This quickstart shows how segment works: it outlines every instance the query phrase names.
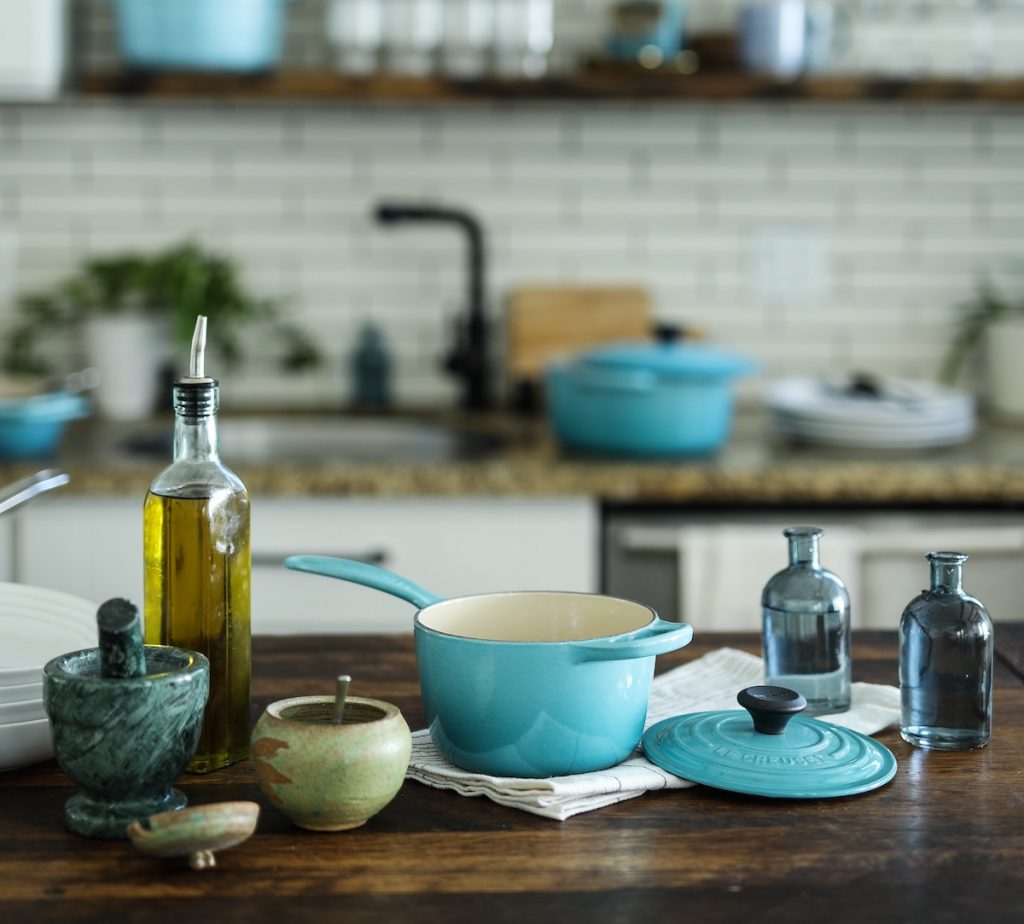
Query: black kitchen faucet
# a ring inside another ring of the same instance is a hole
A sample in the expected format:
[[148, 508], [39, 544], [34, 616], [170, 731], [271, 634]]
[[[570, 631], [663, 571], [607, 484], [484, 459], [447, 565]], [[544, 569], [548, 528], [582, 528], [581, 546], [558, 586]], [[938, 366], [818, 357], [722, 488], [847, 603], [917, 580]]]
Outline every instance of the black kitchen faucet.
[[381, 203], [376, 208], [375, 216], [384, 225], [410, 221], [451, 223], [461, 228], [466, 233], [468, 260], [468, 294], [465, 317], [459, 319], [454, 349], [445, 357], [445, 368], [461, 379], [463, 387], [462, 407], [479, 411], [493, 407], [494, 401], [489, 355], [489, 339], [484, 307], [484, 260], [483, 233], [479, 221], [466, 210], [427, 204]]

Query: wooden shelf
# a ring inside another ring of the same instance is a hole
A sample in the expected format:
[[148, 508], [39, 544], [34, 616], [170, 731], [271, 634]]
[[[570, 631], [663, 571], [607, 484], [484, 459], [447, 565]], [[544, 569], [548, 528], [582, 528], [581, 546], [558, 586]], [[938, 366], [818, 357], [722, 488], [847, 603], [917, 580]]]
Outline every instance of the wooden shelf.
[[84, 77], [78, 90], [86, 97], [115, 97], [160, 100], [194, 100], [260, 102], [308, 101], [381, 104], [567, 100], [596, 101], [728, 101], [774, 100], [815, 103], [869, 102], [945, 102], [1024, 103], [1024, 78], [973, 81], [961, 78], [909, 80], [863, 77], [818, 77], [784, 81], [731, 72], [707, 72], [691, 75], [613, 69], [597, 69], [573, 76], [511, 81], [487, 80], [467, 82], [430, 78], [409, 78], [383, 75], [359, 80], [329, 71], [288, 71], [250, 76], [180, 72], [97, 74]]

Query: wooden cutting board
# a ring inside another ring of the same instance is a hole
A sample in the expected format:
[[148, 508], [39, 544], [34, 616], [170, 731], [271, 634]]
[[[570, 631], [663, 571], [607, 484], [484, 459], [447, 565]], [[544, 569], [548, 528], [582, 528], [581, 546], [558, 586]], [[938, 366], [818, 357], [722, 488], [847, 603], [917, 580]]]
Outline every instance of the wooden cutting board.
[[515, 383], [539, 381], [546, 365], [555, 358], [605, 343], [651, 338], [652, 330], [650, 295], [642, 287], [525, 286], [514, 289], [507, 298], [506, 365], [510, 380]]

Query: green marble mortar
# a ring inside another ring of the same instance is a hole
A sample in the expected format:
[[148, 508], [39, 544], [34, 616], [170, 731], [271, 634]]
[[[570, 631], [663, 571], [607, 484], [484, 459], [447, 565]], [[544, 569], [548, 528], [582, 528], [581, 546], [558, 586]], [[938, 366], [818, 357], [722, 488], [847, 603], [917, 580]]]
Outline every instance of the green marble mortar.
[[52, 659], [43, 668], [43, 699], [50, 723], [55, 755], [61, 767], [82, 790], [65, 803], [65, 823], [72, 832], [89, 837], [125, 838], [128, 823], [154, 814], [184, 808], [187, 797], [171, 786], [196, 751], [209, 689], [209, 661], [200, 653], [171, 646], [143, 646], [137, 609], [126, 600], [112, 600], [102, 604], [97, 614], [100, 647], [68, 653]]

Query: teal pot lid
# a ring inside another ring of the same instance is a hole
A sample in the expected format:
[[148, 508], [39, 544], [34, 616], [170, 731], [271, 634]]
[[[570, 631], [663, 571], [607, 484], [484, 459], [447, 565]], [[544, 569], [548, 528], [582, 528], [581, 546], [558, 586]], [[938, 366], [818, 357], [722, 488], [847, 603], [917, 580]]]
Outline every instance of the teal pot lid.
[[807, 705], [802, 696], [785, 688], [762, 686], [747, 688], [736, 697], [748, 711], [734, 710], [693, 713], [669, 718], [650, 727], [642, 737], [645, 756], [659, 767], [688, 780], [732, 792], [779, 798], [825, 798], [847, 796], [870, 791], [887, 783], [896, 775], [897, 761], [890, 750], [865, 734], [796, 714]]
[[605, 370], [620, 370], [627, 373], [640, 371], [654, 374], [661, 378], [696, 380], [723, 380], [750, 373], [756, 370], [756, 365], [748, 359], [692, 343], [638, 341], [613, 344], [589, 351], [579, 357], [579, 361], [591, 368], [595, 367]]

